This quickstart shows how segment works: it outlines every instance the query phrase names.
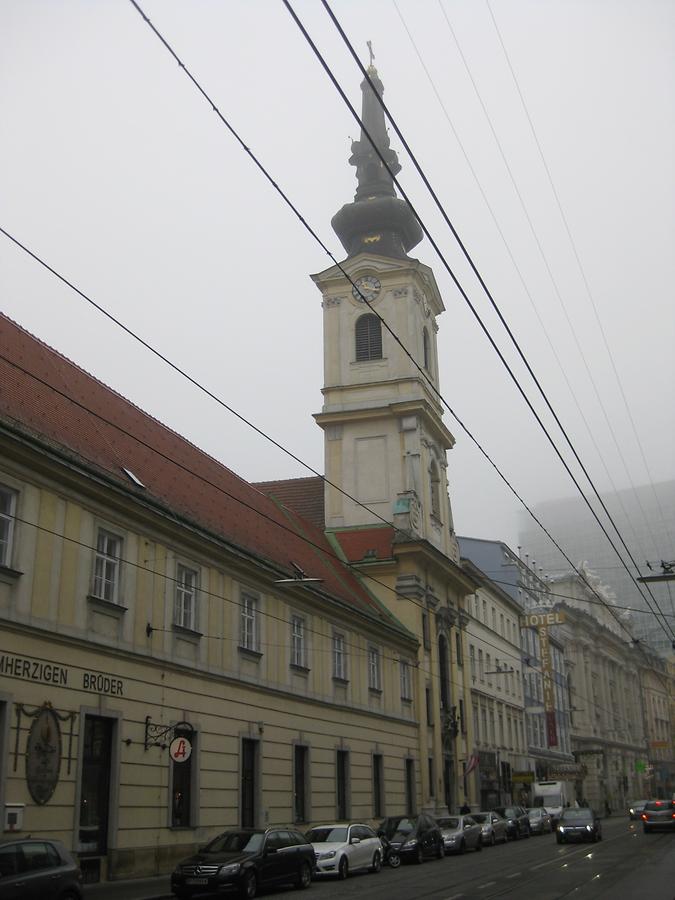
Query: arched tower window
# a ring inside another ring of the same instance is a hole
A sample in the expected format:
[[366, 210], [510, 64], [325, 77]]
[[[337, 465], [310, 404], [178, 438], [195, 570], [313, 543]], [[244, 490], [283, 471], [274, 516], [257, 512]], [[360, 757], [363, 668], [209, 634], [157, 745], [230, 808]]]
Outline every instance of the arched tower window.
[[355, 338], [356, 360], [358, 361], [382, 359], [382, 344], [381, 323], [379, 318], [373, 314], [364, 314], [357, 319], [355, 329]]
[[435, 460], [432, 460], [430, 468], [430, 483], [431, 505], [431, 512], [435, 517], [440, 519], [440, 478], [438, 466]]
[[423, 364], [425, 369], [430, 372], [431, 370], [431, 364], [430, 347], [429, 334], [426, 326], [423, 330]]
[[447, 641], [444, 635], [440, 634], [438, 641], [439, 665], [440, 697], [441, 707], [445, 710], [449, 710], [451, 705], [449, 670], [449, 657]]

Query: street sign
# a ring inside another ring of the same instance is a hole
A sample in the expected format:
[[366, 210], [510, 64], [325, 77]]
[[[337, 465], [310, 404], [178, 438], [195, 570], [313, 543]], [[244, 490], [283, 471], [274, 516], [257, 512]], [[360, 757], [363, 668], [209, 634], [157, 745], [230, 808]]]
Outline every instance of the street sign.
[[169, 748], [169, 753], [172, 760], [177, 763], [182, 763], [187, 761], [190, 757], [192, 748], [191, 743], [187, 737], [179, 736], [172, 741]]

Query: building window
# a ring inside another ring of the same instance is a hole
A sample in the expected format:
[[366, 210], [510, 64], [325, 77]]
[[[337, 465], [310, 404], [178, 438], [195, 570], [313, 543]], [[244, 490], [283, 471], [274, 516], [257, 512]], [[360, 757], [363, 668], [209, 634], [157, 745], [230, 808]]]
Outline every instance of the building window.
[[[180, 747], [177, 748], [176, 760], [171, 760], [171, 821], [172, 827], [194, 827], [196, 824], [194, 820], [195, 814], [193, 809], [194, 781], [197, 772], [196, 763], [196, 733], [192, 731], [184, 731], [176, 730], [173, 736], [186, 742], [183, 756], [180, 755]], [[191, 751], [187, 752], [188, 743]]]
[[415, 781], [414, 760], [410, 758], [405, 758], [405, 792], [406, 796], [405, 800], [406, 804], [405, 813], [409, 816], [415, 815], [416, 809], [416, 790]]
[[243, 649], [258, 653], [259, 645], [258, 630], [259, 602], [257, 597], [248, 593], [242, 593], [240, 611], [241, 615], [240, 624], [240, 645]]
[[406, 661], [401, 660], [400, 663], [400, 679], [401, 699], [405, 701], [412, 701], [412, 681], [410, 664]]
[[375, 818], [384, 816], [384, 808], [383, 804], [384, 790], [384, 779], [383, 756], [380, 754], [373, 754], [372, 761], [373, 770], [372, 774], [373, 780], [373, 814]]
[[381, 691], [381, 671], [380, 652], [378, 648], [369, 645], [368, 652], [368, 686], [370, 690], [377, 691]]
[[428, 756], [428, 769], [429, 791], [429, 796], [434, 798], [435, 794], [435, 781], [434, 764], [434, 760], [432, 756]]
[[492, 675], [491, 677], [492, 669], [492, 659], [489, 653], [486, 655], [486, 659], [487, 673], [486, 671], [487, 679], [488, 686], [492, 686]]
[[441, 709], [450, 710], [451, 701], [451, 697], [449, 677], [450, 676], [448, 648], [446, 639], [444, 635], [440, 635], [438, 642], [439, 668], [439, 678]]
[[333, 663], [333, 678], [342, 681], [347, 681], [347, 667], [346, 644], [344, 634], [336, 632], [333, 633], [333, 647], [332, 651]]
[[474, 645], [470, 645], [470, 661], [471, 677], [475, 682], [476, 674], [476, 666], [475, 649]]
[[16, 493], [0, 485], [0, 566], [9, 567], [11, 562], [13, 533], [14, 533], [15, 510], [16, 504]]
[[473, 725], [474, 735], [474, 739], [476, 743], [480, 743], [481, 737], [479, 726], [479, 713], [478, 708], [474, 703], [472, 706]]
[[430, 620], [429, 615], [427, 611], [423, 609], [422, 614], [422, 627], [423, 645], [425, 650], [431, 650]]
[[294, 745], [294, 821], [297, 823], [304, 823], [308, 821], [307, 787], [308, 783], [308, 747], [301, 745]]
[[500, 633], [502, 637], [505, 637], [505, 631], [504, 616], [501, 612], [500, 615]]
[[423, 342], [423, 364], [425, 369], [429, 372], [431, 371], [430, 342], [429, 339], [429, 334], [427, 328], [425, 327], [422, 334]]
[[484, 682], [485, 678], [485, 668], [484, 663], [483, 650], [479, 648], [478, 652], [479, 668], [479, 677], [481, 682]]
[[373, 314], [364, 314], [357, 319], [355, 327], [355, 341], [356, 361], [362, 361], [380, 359], [382, 358], [382, 342], [381, 323], [379, 318]]
[[305, 635], [305, 622], [303, 618], [298, 616], [292, 616], [291, 621], [291, 665], [296, 667], [303, 668], [307, 668], [306, 640]]
[[439, 519], [440, 517], [440, 479], [438, 467], [436, 461], [432, 460], [429, 471], [430, 475], [431, 509], [432, 515]]
[[464, 701], [460, 698], [458, 702], [459, 706], [459, 713], [458, 713], [460, 729], [462, 734], [466, 734], [467, 730], [464, 711]]
[[198, 572], [178, 563], [177, 567], [174, 621], [178, 626], [195, 631], [197, 627], [197, 602]]
[[433, 727], [434, 721], [433, 714], [433, 710], [432, 691], [430, 686], [427, 686], [425, 690], [426, 704], [426, 714], [427, 726]]
[[344, 821], [349, 817], [348, 800], [349, 752], [344, 750], [338, 750], [336, 756], [336, 794], [337, 816], [338, 820]]
[[97, 547], [94, 565], [94, 575], [92, 592], [94, 597], [113, 603], [119, 603], [119, 588], [120, 560], [122, 545], [122, 539], [103, 530], [99, 530], [97, 538]]
[[458, 666], [463, 666], [463, 659], [462, 646], [461, 635], [460, 631], [455, 631], [456, 657], [456, 661]]

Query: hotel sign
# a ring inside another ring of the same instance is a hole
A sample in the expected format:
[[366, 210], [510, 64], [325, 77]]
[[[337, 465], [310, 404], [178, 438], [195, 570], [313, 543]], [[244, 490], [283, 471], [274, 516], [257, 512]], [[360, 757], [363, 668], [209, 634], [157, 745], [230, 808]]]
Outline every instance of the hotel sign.
[[526, 614], [520, 617], [520, 621], [521, 627], [538, 627], [564, 624], [566, 620], [566, 614], [562, 611], [547, 613], [532, 613]]

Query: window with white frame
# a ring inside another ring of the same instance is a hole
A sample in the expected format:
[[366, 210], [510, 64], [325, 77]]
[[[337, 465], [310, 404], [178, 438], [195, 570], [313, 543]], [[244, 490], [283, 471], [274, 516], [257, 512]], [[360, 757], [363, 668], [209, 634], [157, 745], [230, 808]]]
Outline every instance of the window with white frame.
[[367, 660], [368, 666], [368, 686], [370, 690], [381, 691], [381, 663], [380, 652], [378, 648], [371, 645], [368, 648]]
[[178, 562], [176, 569], [176, 585], [174, 619], [174, 623], [180, 627], [195, 631], [197, 627], [197, 608], [198, 572]]
[[333, 632], [333, 639], [332, 653], [333, 663], [333, 678], [342, 681], [348, 681], [347, 668], [347, 653], [345, 635], [339, 632]]
[[305, 620], [299, 616], [295, 615], [291, 617], [291, 665], [296, 667], [307, 668], [307, 662]]
[[241, 595], [240, 614], [240, 646], [244, 649], [256, 652], [259, 650], [259, 598], [255, 595], [243, 591]]
[[113, 603], [119, 603], [120, 558], [122, 549], [122, 538], [99, 528], [97, 539], [97, 545], [94, 566], [94, 573], [92, 591], [94, 597]]
[[9, 567], [11, 562], [12, 545], [14, 530], [14, 523], [16, 511], [16, 493], [4, 486], [0, 485], [0, 566]]
[[401, 699], [405, 701], [412, 701], [412, 678], [411, 667], [408, 661], [402, 660], [400, 662], [400, 681]]
[[479, 668], [479, 677], [481, 682], [484, 682], [485, 678], [485, 670], [483, 650], [479, 648], [478, 652]]

